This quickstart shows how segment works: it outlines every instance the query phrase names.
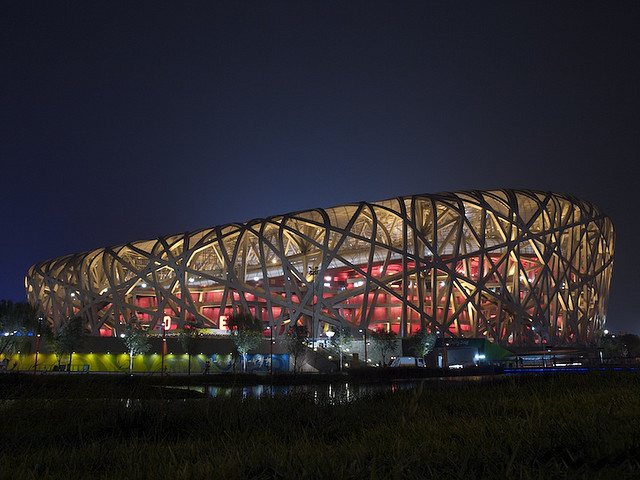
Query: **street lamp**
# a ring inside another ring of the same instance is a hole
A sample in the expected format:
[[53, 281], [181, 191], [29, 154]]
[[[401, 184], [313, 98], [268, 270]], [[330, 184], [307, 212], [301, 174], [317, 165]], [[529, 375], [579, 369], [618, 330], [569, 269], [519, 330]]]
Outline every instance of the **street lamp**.
[[39, 315], [38, 320], [38, 328], [36, 336], [35, 347], [35, 357], [34, 370], [34, 374], [37, 373], [38, 358], [40, 345], [41, 333], [41, 327], [43, 319], [43, 317]]
[[[331, 343], [331, 340], [335, 333], [333, 330], [327, 330], [325, 333], [325, 334], [329, 340], [329, 343]], [[341, 351], [340, 353], [340, 370], [342, 369], [341, 358], [342, 358]], [[329, 357], [330, 361], [332, 357], [330, 355]]]
[[359, 333], [363, 333], [364, 339], [364, 357], [365, 367], [369, 366], [368, 365], [368, 346], [367, 337], [367, 329], [366, 327], [363, 329], [359, 329]]
[[598, 347], [597, 350], [598, 350], [599, 364], [601, 365], [604, 363], [603, 358], [603, 354], [604, 348], [602, 347]]
[[273, 336], [273, 327], [271, 326], [266, 327], [269, 329], [270, 333], [270, 374], [272, 377], [273, 373], [273, 343], [274, 345]]
[[556, 365], [556, 357], [552, 352], [553, 347], [552, 346], [548, 346], [547, 345], [546, 350], [549, 354], [551, 365], [551, 366], [555, 367]]
[[165, 315], [163, 319], [162, 328], [162, 341], [161, 364], [161, 376], [164, 377], [165, 373], [165, 367], [164, 365], [165, 361], [165, 357], [167, 350], [166, 335], [166, 331], [169, 326], [170, 329], [171, 321], [171, 316]]
[[312, 278], [312, 299], [313, 304], [311, 320], [311, 329], [312, 343], [312, 347], [315, 351], [315, 313], [316, 309], [315, 294], [315, 289], [316, 277], [318, 274], [318, 266], [308, 267], [308, 273]]
[[448, 351], [447, 349], [448, 345], [445, 338], [445, 331], [443, 327], [442, 330], [437, 326], [435, 327], [437, 334], [441, 333], [442, 345], [442, 357], [441, 368], [446, 369], [448, 368]]

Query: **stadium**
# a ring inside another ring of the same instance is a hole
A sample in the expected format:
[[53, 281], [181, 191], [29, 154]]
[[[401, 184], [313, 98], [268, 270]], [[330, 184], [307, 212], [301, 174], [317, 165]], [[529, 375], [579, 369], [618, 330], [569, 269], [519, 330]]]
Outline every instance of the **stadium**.
[[306, 326], [313, 339], [338, 328], [392, 331], [405, 338], [423, 330], [447, 338], [482, 338], [503, 346], [590, 345], [603, 329], [613, 265], [614, 233], [612, 222], [596, 206], [568, 195], [535, 191], [507, 189], [418, 195], [314, 209], [103, 248], [41, 262], [29, 268], [25, 281], [29, 302], [40, 309], [54, 327], [78, 315], [92, 335], [119, 336], [128, 322], [135, 321], [156, 332], [180, 328], [188, 322], [204, 333], [214, 334], [227, 332], [226, 318], [243, 310], [261, 319], [276, 337], [283, 335], [293, 323]]

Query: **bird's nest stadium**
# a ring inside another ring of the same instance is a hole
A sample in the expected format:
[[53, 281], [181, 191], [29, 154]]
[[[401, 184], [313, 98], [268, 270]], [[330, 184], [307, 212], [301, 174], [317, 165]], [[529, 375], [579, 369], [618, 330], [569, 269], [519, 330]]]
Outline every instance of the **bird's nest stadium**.
[[74, 316], [81, 316], [93, 335], [112, 336], [120, 334], [127, 323], [135, 320], [152, 331], [161, 331], [161, 324], [179, 329], [188, 321], [205, 331], [224, 332], [228, 316], [241, 310], [255, 314], [278, 337], [294, 323], [305, 325], [314, 337], [337, 327], [393, 331], [404, 338], [422, 329], [447, 337], [484, 338], [502, 345], [529, 346], [550, 342], [556, 345], [589, 345], [603, 328], [613, 265], [614, 233], [612, 222], [596, 206], [568, 195], [526, 190], [492, 190], [418, 195], [297, 212], [93, 250], [41, 262], [30, 268], [25, 281], [29, 302], [38, 307], [55, 327]]

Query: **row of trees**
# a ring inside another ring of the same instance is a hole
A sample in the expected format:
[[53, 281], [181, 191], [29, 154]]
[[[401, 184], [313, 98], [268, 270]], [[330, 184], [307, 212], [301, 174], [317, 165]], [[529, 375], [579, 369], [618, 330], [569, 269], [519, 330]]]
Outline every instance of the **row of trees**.
[[[69, 356], [69, 364], [72, 364], [73, 353], [81, 347], [85, 333], [83, 320], [79, 317], [74, 317], [63, 323], [57, 328], [51, 328], [48, 323], [44, 322], [35, 309], [27, 303], [18, 303], [2, 300], [0, 304], [0, 349], [0, 355], [9, 356], [26, 347], [30, 334], [42, 335], [54, 353], [60, 367], [65, 356]], [[242, 370], [246, 372], [246, 355], [258, 347], [263, 337], [264, 323], [246, 311], [228, 317], [227, 324], [231, 330], [236, 352], [242, 363]], [[129, 354], [129, 370], [133, 371], [133, 361], [135, 356], [147, 353], [151, 347], [147, 331], [137, 321], [131, 321], [126, 327], [122, 336]], [[308, 332], [304, 326], [296, 325], [290, 327], [285, 342], [285, 348], [293, 356], [295, 372], [298, 368], [298, 364], [301, 354], [305, 351]], [[394, 333], [382, 331], [371, 332], [371, 338], [375, 348], [379, 351], [385, 364], [388, 354], [396, 348], [397, 338]], [[341, 370], [344, 354], [350, 351], [353, 341], [350, 329], [337, 329], [331, 339], [331, 346], [339, 353]], [[187, 324], [179, 333], [179, 339], [188, 357], [188, 372], [191, 373], [191, 361], [197, 329], [195, 324]], [[435, 336], [418, 334], [415, 355], [424, 356], [432, 349], [435, 342]]]
[[[232, 316], [227, 320], [227, 324], [232, 331], [235, 346], [238, 354], [242, 359], [242, 370], [246, 372], [246, 355], [251, 351], [257, 348], [262, 340], [264, 327], [262, 322], [245, 311]], [[285, 346], [288, 352], [292, 355], [294, 363], [293, 368], [294, 372], [298, 372], [298, 363], [301, 355], [307, 347], [308, 330], [303, 326], [295, 325], [290, 327], [285, 340]], [[395, 333], [381, 330], [371, 332], [371, 339], [375, 349], [379, 351], [384, 364], [386, 364], [388, 355], [396, 349], [398, 338]], [[330, 340], [332, 349], [338, 350], [340, 371], [344, 363], [343, 358], [346, 353], [350, 352], [354, 341], [350, 329], [342, 328], [334, 332]], [[414, 352], [416, 356], [424, 357], [435, 347], [436, 335], [420, 332], [414, 336]]]
[[[242, 360], [242, 372], [246, 371], [246, 355], [251, 351], [256, 349], [260, 344], [263, 338], [264, 326], [263, 322], [250, 314], [246, 312], [241, 312], [231, 316], [227, 320], [227, 325], [232, 331], [235, 348], [238, 355]], [[303, 326], [295, 325], [290, 327], [285, 342], [285, 346], [288, 352], [293, 356], [294, 362], [294, 372], [297, 372], [298, 361], [302, 353], [306, 347], [305, 343], [308, 336], [307, 329]]]
[[69, 363], [71, 363], [73, 353], [80, 345], [84, 331], [82, 319], [75, 317], [64, 323], [57, 329], [52, 328], [45, 322], [36, 309], [26, 302], [13, 302], [5, 300], [0, 300], [0, 353], [6, 358], [17, 352], [26, 350], [31, 346], [30, 337], [36, 335], [39, 343], [41, 336], [46, 340], [55, 354], [60, 366], [63, 356], [69, 355]]
[[[246, 358], [249, 353], [259, 347], [263, 338], [264, 326], [263, 322], [247, 312], [240, 312], [227, 318], [227, 324], [231, 331], [236, 353], [236, 358], [240, 358], [242, 371], [246, 373]], [[292, 355], [294, 363], [293, 368], [294, 372], [298, 372], [298, 365], [301, 355], [307, 347], [308, 332], [305, 326], [295, 325], [289, 328], [284, 345], [287, 351]], [[147, 353], [149, 347], [145, 332], [133, 323], [127, 327], [124, 339], [130, 353], [130, 369], [132, 365], [134, 355]], [[398, 339], [396, 333], [380, 330], [371, 333], [371, 338], [375, 349], [379, 351], [385, 365], [389, 353], [393, 352], [397, 346]], [[331, 347], [338, 351], [340, 370], [342, 370], [344, 354], [350, 352], [354, 340], [349, 329], [344, 328], [336, 330], [331, 340]], [[429, 353], [435, 345], [435, 335], [418, 332], [414, 337], [414, 352], [416, 356], [423, 357]], [[188, 325], [178, 333], [183, 347], [189, 358], [188, 372], [191, 373], [191, 359], [193, 343], [197, 330], [194, 325]]]
[[[72, 364], [74, 352], [82, 346], [84, 337], [86, 333], [83, 319], [79, 317], [72, 317], [57, 327], [52, 327], [41, 317], [36, 309], [26, 302], [13, 302], [0, 299], [0, 354], [6, 358], [18, 352], [26, 350], [31, 344], [30, 337], [36, 335], [38, 344], [41, 337], [45, 340], [56, 357], [59, 369], [64, 359], [68, 356], [69, 365]], [[136, 322], [132, 322], [126, 327], [123, 339], [130, 354], [129, 369], [132, 370], [134, 356], [146, 353], [150, 348], [147, 332]], [[190, 336], [189, 332], [180, 336]]]
[[[38, 314], [37, 310], [27, 303], [16, 303], [0, 299], [0, 356], [8, 357], [18, 351], [25, 350], [30, 343], [29, 336], [34, 335], [42, 336], [56, 355], [59, 367], [67, 354], [71, 365], [74, 352], [80, 348], [85, 333], [83, 320], [78, 317], [72, 318], [57, 328], [51, 328]], [[236, 352], [236, 357], [241, 359], [242, 371], [246, 371], [246, 355], [258, 347], [263, 338], [264, 323], [247, 312], [241, 312], [228, 318], [227, 323], [231, 330]], [[613, 335], [609, 334], [602, 336], [599, 344], [606, 358], [640, 356], [640, 337], [632, 334]], [[123, 339], [129, 353], [129, 369], [133, 370], [133, 360], [136, 355], [147, 353], [151, 348], [147, 331], [135, 321], [131, 321], [125, 328]], [[307, 347], [308, 331], [304, 326], [295, 325], [290, 327], [285, 340], [285, 348], [292, 355], [294, 363], [294, 371], [297, 371], [300, 357]], [[373, 349], [378, 351], [385, 366], [389, 356], [397, 347], [398, 337], [392, 332], [377, 330], [369, 333]], [[332, 349], [338, 352], [340, 369], [342, 369], [344, 355], [350, 352], [354, 341], [350, 329], [341, 328], [334, 331], [330, 341]], [[418, 357], [425, 357], [435, 346], [436, 336], [420, 330], [413, 338], [413, 354]], [[188, 357], [188, 372], [191, 373], [191, 361], [197, 329], [195, 324], [187, 324], [179, 333], [179, 339]]]
[[600, 340], [600, 347], [602, 350], [605, 358], [634, 358], [640, 356], [640, 336], [628, 333], [618, 335], [611, 333], [606, 333]]
[[8, 356], [24, 348], [28, 339], [28, 333], [37, 329], [38, 325], [38, 318], [37, 311], [27, 303], [16, 303], [5, 300], [0, 300], [0, 355]]
[[[398, 337], [394, 332], [382, 329], [369, 333], [372, 345], [382, 358], [383, 365], [386, 365], [388, 356], [397, 349]], [[420, 357], [426, 356], [435, 347], [436, 336], [422, 331], [419, 331], [413, 338], [413, 351], [415, 356]], [[340, 329], [334, 333], [331, 340], [332, 346], [339, 351], [340, 359], [340, 367], [342, 370], [343, 358], [343, 354], [350, 351], [353, 340], [349, 329]], [[365, 358], [365, 362], [369, 361]]]

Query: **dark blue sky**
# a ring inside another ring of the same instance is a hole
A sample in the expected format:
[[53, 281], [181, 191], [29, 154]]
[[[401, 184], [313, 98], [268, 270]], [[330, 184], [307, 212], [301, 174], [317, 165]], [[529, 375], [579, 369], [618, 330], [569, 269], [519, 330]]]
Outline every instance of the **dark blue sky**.
[[637, 240], [640, 236], [637, 214], [640, 166], [640, 2], [368, 2], [138, 2], [32, 2], [4, 1], [0, 24], [0, 157], [3, 172], [0, 193], [0, 298], [24, 299], [23, 276], [30, 264], [39, 260], [101, 246], [307, 208], [407, 194], [502, 187], [522, 187], [570, 193], [596, 203], [612, 217], [617, 230], [617, 252], [609, 314], [610, 328], [640, 332], [636, 301], [639, 289]]

